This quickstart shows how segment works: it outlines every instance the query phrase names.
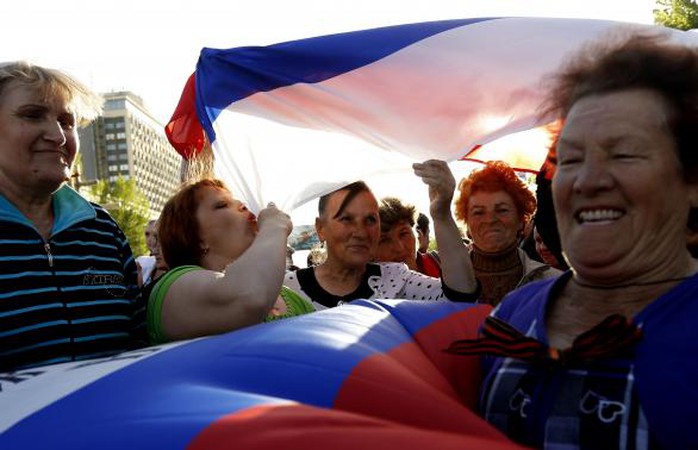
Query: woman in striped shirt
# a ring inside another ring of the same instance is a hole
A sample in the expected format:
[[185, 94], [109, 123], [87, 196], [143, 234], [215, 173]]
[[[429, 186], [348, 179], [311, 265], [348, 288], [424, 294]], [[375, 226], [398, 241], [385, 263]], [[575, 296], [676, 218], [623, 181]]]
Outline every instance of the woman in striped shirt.
[[130, 248], [122, 231], [103, 208], [86, 200], [67, 185], [78, 149], [78, 126], [87, 124], [101, 113], [101, 98], [78, 81], [58, 71], [20, 62], [0, 64], [0, 372], [54, 363], [105, 356], [132, 348], [139, 343], [137, 334], [144, 331], [144, 311], [136, 302], [136, 266]]

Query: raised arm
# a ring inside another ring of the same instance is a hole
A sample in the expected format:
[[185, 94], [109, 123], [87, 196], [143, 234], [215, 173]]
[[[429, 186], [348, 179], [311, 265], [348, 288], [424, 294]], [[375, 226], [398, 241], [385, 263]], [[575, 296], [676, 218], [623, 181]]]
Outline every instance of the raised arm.
[[454, 177], [446, 162], [439, 160], [429, 160], [422, 163], [413, 164], [414, 173], [429, 187], [430, 211], [441, 264], [443, 282], [450, 288], [456, 291], [466, 293], [473, 293], [477, 291], [478, 286], [467, 247], [463, 243], [462, 238], [451, 211], [451, 204], [456, 184]]
[[186, 273], [174, 281], [167, 291], [162, 308], [162, 329], [169, 339], [183, 339], [225, 332], [262, 322], [278, 297], [285, 273], [285, 261], [287, 238], [292, 228], [290, 217], [271, 204], [258, 215], [259, 231], [251, 246], [237, 259], [230, 263], [223, 272], [208, 270], [197, 270]]

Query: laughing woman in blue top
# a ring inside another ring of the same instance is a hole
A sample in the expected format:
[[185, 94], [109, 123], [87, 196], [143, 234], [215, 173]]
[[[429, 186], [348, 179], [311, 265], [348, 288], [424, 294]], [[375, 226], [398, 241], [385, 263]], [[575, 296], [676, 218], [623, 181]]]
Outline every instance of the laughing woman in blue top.
[[530, 284], [509, 294], [486, 323], [481, 340], [453, 344], [452, 351], [488, 353], [481, 405], [485, 418], [518, 442], [538, 448], [593, 449], [698, 449], [698, 357], [698, 279], [695, 262], [686, 248], [690, 211], [698, 206], [698, 49], [667, 43], [661, 37], [637, 35], [619, 43], [603, 43], [576, 57], [555, 79], [549, 110], [565, 121], [559, 137], [552, 191], [563, 252], [572, 270], [556, 279]]
[[136, 335], [145, 332], [143, 310], [136, 305], [136, 266], [124, 234], [104, 209], [86, 200], [66, 185], [78, 150], [78, 126], [87, 124], [101, 113], [101, 98], [79, 82], [59, 71], [20, 62], [0, 64], [0, 372], [54, 363], [92, 358], [124, 351], [136, 345]]

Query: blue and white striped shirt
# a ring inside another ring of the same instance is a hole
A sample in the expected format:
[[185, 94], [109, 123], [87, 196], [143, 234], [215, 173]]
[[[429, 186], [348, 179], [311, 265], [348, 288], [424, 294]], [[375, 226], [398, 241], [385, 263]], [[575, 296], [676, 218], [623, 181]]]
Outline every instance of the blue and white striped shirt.
[[54, 194], [53, 205], [55, 219], [50, 238], [45, 242], [32, 223], [0, 194], [0, 372], [48, 364], [92, 358], [124, 351], [137, 345], [140, 333], [145, 333], [145, 314], [137, 293], [137, 270], [133, 256], [125, 236], [111, 217], [103, 208], [86, 200], [68, 186], [64, 186]]

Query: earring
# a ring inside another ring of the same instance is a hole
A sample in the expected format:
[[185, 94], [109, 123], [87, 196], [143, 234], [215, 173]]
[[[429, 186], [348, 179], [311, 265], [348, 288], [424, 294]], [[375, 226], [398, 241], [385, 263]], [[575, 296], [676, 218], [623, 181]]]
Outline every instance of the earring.
[[204, 256], [209, 252], [209, 248], [207, 247], [203, 249], [202, 256]]

